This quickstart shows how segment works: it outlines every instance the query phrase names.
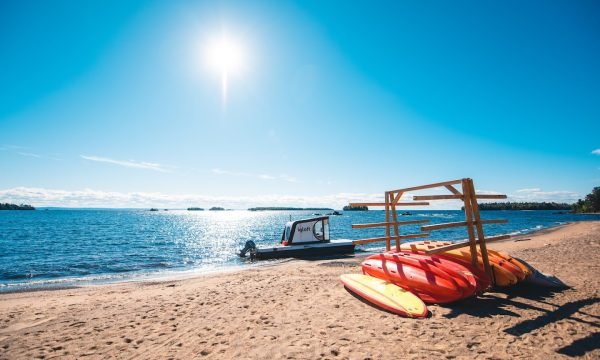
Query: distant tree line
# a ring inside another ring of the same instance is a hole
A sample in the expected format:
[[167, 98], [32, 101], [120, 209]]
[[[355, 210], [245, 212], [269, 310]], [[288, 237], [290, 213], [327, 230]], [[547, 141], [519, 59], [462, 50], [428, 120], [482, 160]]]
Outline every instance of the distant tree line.
[[34, 210], [36, 209], [32, 206], [23, 204], [19, 205], [7, 203], [0, 203], [0, 210]]
[[494, 202], [492, 203], [483, 203], [479, 204], [479, 209], [482, 210], [572, 210], [573, 205], [565, 203], [547, 202]]
[[343, 209], [345, 211], [368, 211], [368, 207], [366, 206], [353, 206], [347, 205], [349, 206], [344, 206]]
[[573, 206], [573, 212], [577, 213], [600, 212], [600, 187], [594, 187], [591, 193], [586, 196], [585, 199], [579, 199]]
[[568, 210], [574, 213], [587, 213], [600, 212], [600, 187], [594, 187], [591, 193], [586, 196], [585, 199], [579, 199], [576, 203], [572, 204], [551, 202], [505, 202], [483, 203], [479, 204], [480, 210]]

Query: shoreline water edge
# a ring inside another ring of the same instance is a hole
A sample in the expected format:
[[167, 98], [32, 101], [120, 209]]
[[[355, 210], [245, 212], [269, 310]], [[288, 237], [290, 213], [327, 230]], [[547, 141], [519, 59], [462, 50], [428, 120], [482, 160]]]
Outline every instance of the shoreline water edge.
[[[113, 271], [99, 272], [83, 275], [44, 277], [34, 275], [28, 278], [26, 272], [34, 272], [35, 264], [23, 265], [23, 269], [19, 271], [15, 270], [13, 276], [16, 280], [6, 281], [0, 276], [0, 294], [7, 293], [29, 291], [37, 291], [43, 289], [58, 289], [126, 282], [167, 280], [197, 276], [204, 274], [235, 271], [254, 267], [267, 266], [279, 263], [283, 260], [273, 260], [265, 262], [251, 263], [236, 258], [235, 252], [242, 243], [241, 241], [231, 243], [229, 239], [224, 239], [227, 231], [236, 231], [231, 228], [239, 223], [226, 224], [231, 220], [218, 218], [220, 228], [224, 228], [224, 232], [220, 233], [206, 231], [205, 237], [213, 236], [219, 240], [213, 250], [207, 248], [201, 258], [191, 265], [171, 268], [161, 265], [166, 260], [155, 256], [160, 254], [154, 255], [157, 260], [153, 260], [148, 264], [144, 263], [135, 265], [142, 269], [155, 263], [162, 266], [138, 271], [130, 271], [124, 266], [119, 264], [120, 258], [116, 256], [110, 260], [118, 266], [124, 267]], [[559, 216], [553, 223], [544, 218], [545, 223], [536, 219], [526, 221], [521, 224], [515, 224], [513, 228], [508, 228], [513, 237], [526, 237], [536, 233], [569, 223], [569, 221], [562, 221]], [[271, 238], [270, 243], [276, 243], [278, 235], [277, 230], [290, 214], [282, 213], [268, 218], [250, 221], [265, 221], [267, 225], [258, 230], [252, 229], [246, 229], [242, 234], [256, 238], [268, 232], [264, 228], [268, 227], [276, 229], [266, 236]], [[333, 236], [347, 238], [356, 237], [357, 235], [348, 231], [340, 232], [338, 228], [350, 228], [350, 222], [359, 221], [346, 217], [332, 217], [333, 224], [332, 229]], [[449, 221], [448, 214], [457, 218], [462, 214], [458, 211], [450, 212], [438, 211], [426, 212], [420, 211], [422, 217], [427, 216], [435, 221]], [[11, 267], [10, 259], [11, 245], [5, 240], [4, 258], [0, 260], [0, 269]], [[181, 254], [180, 247], [192, 248], [188, 245], [170, 244], [170, 247], [165, 246], [160, 250], [164, 253], [171, 251], [180, 253], [176, 254], [181, 257], [190, 256], [185, 253]], [[375, 252], [384, 249], [380, 243], [366, 247], [358, 247], [358, 254]], [[219, 251], [219, 256], [225, 259], [218, 262], [210, 263], [206, 259], [212, 256], [209, 251]], [[16, 254], [15, 259], [26, 259], [29, 248], [25, 247], [20, 251], [24, 254]], [[75, 268], [79, 266], [78, 259], [72, 259], [70, 264], [65, 264], [64, 267]], [[138, 249], [130, 249], [131, 254], [126, 254], [132, 257], [145, 255], [137, 253]], [[163, 237], [183, 237], [191, 235], [174, 233], [173, 235], [167, 234]], [[142, 251], [153, 245], [158, 241], [153, 240], [150, 245], [142, 244]], [[299, 217], [312, 216], [308, 212], [293, 215]], [[492, 216], [499, 217], [508, 212], [499, 211]], [[376, 219], [379, 212], [367, 212]], [[432, 235], [432, 239], [448, 240], [448, 238], [437, 238]], [[167, 227], [172, 225], [159, 223], [159, 226]], [[44, 259], [43, 265], [47, 266], [49, 260]], [[64, 257], [53, 260], [58, 262], [63, 261]], [[548, 217], [548, 212], [537, 212]], [[168, 216], [177, 216], [176, 211]], [[239, 238], [245, 235], [234, 234]], [[101, 236], [108, 237], [112, 235], [105, 234]], [[51, 248], [45, 252], [54, 252]], [[454, 234], [449, 234], [445, 236], [457, 236]], [[14, 243], [22, 241], [17, 238]], [[536, 212], [528, 212], [530, 216]], [[507, 231], [500, 229], [495, 232]], [[48, 254], [49, 259], [54, 254]], [[91, 241], [84, 239], [87, 244]], [[128, 238], [120, 241], [127, 242]], [[123, 214], [130, 214], [127, 210]], [[551, 220], [555, 215], [550, 215]], [[5, 272], [0, 270], [0, 275]], [[596, 217], [600, 220], [600, 214]], [[88, 238], [93, 237], [89, 233]], [[149, 215], [142, 213], [145, 217]], [[595, 217], [585, 216], [594, 219]], [[215, 219], [211, 217], [209, 221]], [[162, 232], [161, 228], [157, 232]], [[163, 244], [167, 240], [162, 240]], [[224, 251], [223, 247], [228, 247]], [[205, 241], [201, 239], [197, 241]]]

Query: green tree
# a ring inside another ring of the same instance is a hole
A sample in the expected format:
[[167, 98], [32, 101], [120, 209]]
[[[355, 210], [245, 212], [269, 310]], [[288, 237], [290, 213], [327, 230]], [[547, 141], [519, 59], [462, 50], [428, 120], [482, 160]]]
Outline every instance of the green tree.
[[586, 196], [586, 202], [590, 204], [591, 207], [591, 211], [595, 212], [599, 212], [600, 210], [600, 187], [594, 187], [594, 188], [591, 193]]
[[578, 213], [596, 212], [600, 212], [600, 187], [594, 187], [591, 193], [586, 196], [585, 200], [579, 199], [577, 203], [573, 204], [573, 212]]

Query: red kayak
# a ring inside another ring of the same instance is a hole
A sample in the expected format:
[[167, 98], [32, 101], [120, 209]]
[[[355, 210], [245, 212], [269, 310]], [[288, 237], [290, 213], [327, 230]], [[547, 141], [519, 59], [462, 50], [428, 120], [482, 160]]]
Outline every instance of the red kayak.
[[363, 273], [395, 284], [413, 293], [427, 303], [449, 303], [463, 298], [463, 291], [451, 275], [435, 265], [421, 261], [416, 257], [409, 253], [396, 253], [395, 256], [388, 257], [384, 254], [379, 254], [368, 257], [362, 264]]
[[[462, 293], [462, 298], [466, 298], [474, 295], [479, 289], [479, 285], [475, 276], [469, 269], [453, 261], [434, 255], [411, 254], [410, 256], [423, 263], [437, 267], [449, 274], [461, 289]], [[402, 253], [395, 252], [387, 252], [382, 254], [386, 259], [395, 261], [400, 256], [405, 256], [403, 251]]]

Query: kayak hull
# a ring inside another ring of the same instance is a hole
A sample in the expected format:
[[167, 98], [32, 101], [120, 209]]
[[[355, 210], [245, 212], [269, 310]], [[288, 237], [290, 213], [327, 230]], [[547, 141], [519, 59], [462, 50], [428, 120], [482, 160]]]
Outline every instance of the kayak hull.
[[343, 274], [339, 278], [346, 288], [348, 290], [369, 302], [379, 307], [391, 312], [405, 317], [420, 318], [426, 317], [428, 313], [428, 309], [421, 299], [410, 292], [384, 280], [361, 274]]

